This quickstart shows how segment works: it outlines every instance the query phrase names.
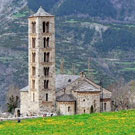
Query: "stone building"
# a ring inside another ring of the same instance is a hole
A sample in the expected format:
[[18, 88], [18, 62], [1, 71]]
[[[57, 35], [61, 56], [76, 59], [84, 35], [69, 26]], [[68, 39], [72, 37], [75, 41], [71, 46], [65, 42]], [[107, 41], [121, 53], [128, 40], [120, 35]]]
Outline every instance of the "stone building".
[[40, 7], [36, 14], [29, 17], [28, 22], [28, 26], [29, 32], [28, 30], [29, 52], [29, 71], [28, 86], [20, 90], [20, 99], [21, 97], [20, 109], [22, 116], [29, 115], [35, 115], [49, 113], [55, 113], [59, 112], [60, 114], [67, 115], [98, 112], [105, 111], [111, 111], [111, 92], [101, 87], [90, 80], [86, 77], [84, 73], [81, 73], [79, 77], [79, 75], [68, 75], [62, 74], [56, 75], [55, 70], [55, 17], [52, 15], [46, 12]]

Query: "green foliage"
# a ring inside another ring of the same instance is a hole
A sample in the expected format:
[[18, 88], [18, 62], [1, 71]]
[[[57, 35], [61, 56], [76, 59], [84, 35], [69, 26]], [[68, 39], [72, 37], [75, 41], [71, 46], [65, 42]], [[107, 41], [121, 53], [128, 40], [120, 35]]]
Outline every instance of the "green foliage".
[[115, 18], [116, 14], [116, 10], [115, 9], [109, 0], [73, 0], [75, 1], [71, 0], [65, 0], [63, 4], [59, 7], [56, 13], [58, 15], [62, 16], [66, 15], [81, 14], [87, 14], [94, 17], [96, 16], [103, 17], [110, 17]]
[[135, 131], [134, 124], [135, 126], [135, 110], [131, 110], [127, 111], [114, 112], [106, 113], [98, 113], [88, 114], [69, 116], [59, 116], [55, 117], [45, 118], [32, 119], [22, 120], [21, 123], [17, 123], [17, 121], [12, 121], [0, 122], [0, 135], [12, 135], [10, 134], [19, 135], [46, 135], [134, 135]]

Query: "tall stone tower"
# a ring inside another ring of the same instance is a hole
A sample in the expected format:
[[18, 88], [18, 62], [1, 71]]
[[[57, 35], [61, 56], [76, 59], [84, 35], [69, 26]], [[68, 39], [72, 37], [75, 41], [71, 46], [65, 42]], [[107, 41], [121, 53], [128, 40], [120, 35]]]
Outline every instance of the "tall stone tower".
[[28, 21], [29, 25], [29, 36], [29, 85], [29, 92], [30, 96], [31, 104], [30, 108], [33, 113], [55, 112], [55, 103], [56, 99], [55, 88], [55, 75], [56, 77], [55, 70], [55, 23], [54, 16], [44, 11], [45, 10], [41, 7], [40, 7], [36, 14], [33, 15], [29, 17]]

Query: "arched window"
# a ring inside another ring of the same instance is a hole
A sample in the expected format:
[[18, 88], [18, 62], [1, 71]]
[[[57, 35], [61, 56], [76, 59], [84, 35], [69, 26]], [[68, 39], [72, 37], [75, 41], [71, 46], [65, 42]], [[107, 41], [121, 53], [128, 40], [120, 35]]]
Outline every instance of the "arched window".
[[44, 62], [46, 62], [46, 53], [44, 53]]
[[36, 38], [32, 38], [32, 48], [35, 48], [36, 44]]
[[45, 76], [49, 76], [49, 67], [44, 67], [44, 74]]
[[46, 101], [48, 101], [48, 93], [46, 93]]
[[32, 75], [35, 76], [36, 72], [36, 68], [34, 67], [32, 67]]
[[49, 33], [49, 22], [47, 22], [46, 25], [46, 32]]
[[48, 51], [47, 55], [47, 59], [46, 62], [49, 62], [49, 58], [50, 54]]
[[49, 80], [44, 80], [44, 88], [47, 89], [48, 89], [49, 84]]
[[43, 33], [47, 32], [46, 31], [46, 22], [43, 22]]
[[44, 62], [49, 62], [49, 58], [50, 54], [48, 51], [48, 53], [44, 53]]
[[32, 89], [35, 89], [35, 80], [32, 80]]
[[36, 22], [32, 22], [32, 33], [36, 33]]
[[69, 105], [68, 107], [68, 111], [69, 113], [71, 109]]
[[36, 53], [32, 53], [32, 62], [35, 62]]
[[49, 47], [49, 36], [47, 39], [47, 47]]
[[46, 40], [45, 36], [43, 40], [44, 44], [44, 48], [46, 48], [47, 44], [46, 46]]

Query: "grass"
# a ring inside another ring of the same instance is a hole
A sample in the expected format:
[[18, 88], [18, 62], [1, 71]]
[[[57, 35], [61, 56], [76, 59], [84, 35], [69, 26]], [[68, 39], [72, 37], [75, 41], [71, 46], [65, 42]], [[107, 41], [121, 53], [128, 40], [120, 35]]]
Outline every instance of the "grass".
[[81, 115], [67, 116], [61, 116], [49, 118], [40, 118], [36, 119], [22, 120], [21, 123], [17, 123], [17, 121], [12, 121], [0, 122], [0, 135], [134, 135], [135, 133], [135, 110], [128, 110], [130, 111], [126, 111], [107, 113], [85, 114]]

